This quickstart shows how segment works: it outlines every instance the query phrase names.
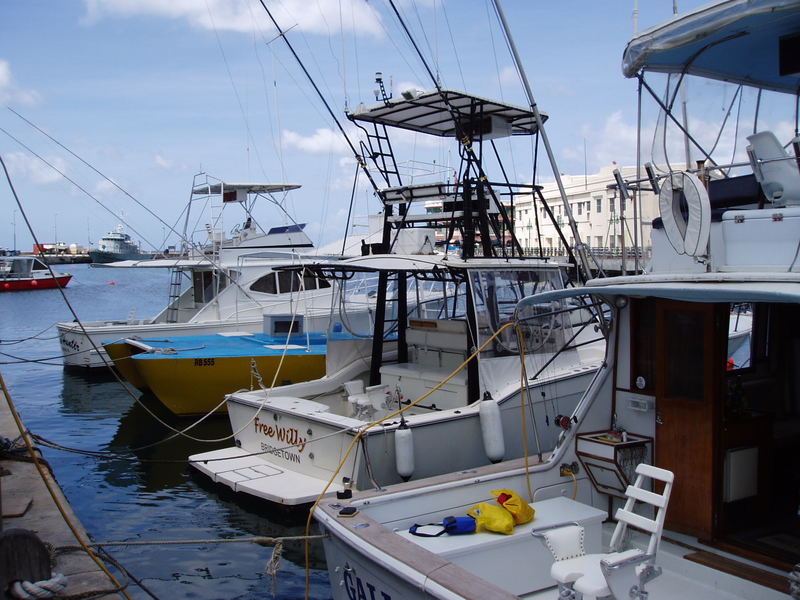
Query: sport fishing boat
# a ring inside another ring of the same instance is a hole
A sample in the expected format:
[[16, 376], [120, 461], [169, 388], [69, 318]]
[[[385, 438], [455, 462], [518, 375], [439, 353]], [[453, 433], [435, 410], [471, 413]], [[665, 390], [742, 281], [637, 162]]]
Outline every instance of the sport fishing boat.
[[279, 383], [284, 385], [320, 377], [325, 374], [325, 356], [329, 335], [317, 333], [303, 334], [298, 328], [297, 332], [286, 335], [270, 335], [242, 332], [223, 333], [203, 336], [184, 336], [167, 339], [121, 340], [104, 346], [119, 373], [140, 390], [152, 392], [172, 413], [181, 416], [225, 411], [225, 395], [233, 390], [253, 389], [259, 380], [271, 384], [277, 372], [280, 376]]
[[347, 318], [348, 332], [338, 320], [329, 328], [333, 303], [330, 293], [318, 295], [316, 284], [325, 291], [329, 286], [326, 280], [310, 273], [281, 271], [269, 273], [275, 286], [293, 292], [295, 297], [291, 305], [296, 312], [289, 314], [266, 313], [263, 317], [263, 327], [260, 332], [228, 331], [205, 335], [171, 336], [167, 338], [128, 338], [103, 343], [104, 347], [118, 372], [138, 389], [152, 393], [174, 414], [182, 416], [225, 411], [225, 395], [234, 391], [259, 389], [264, 385], [288, 385], [322, 377], [326, 372], [326, 354], [329, 343], [333, 348], [343, 340], [355, 340], [354, 334], [349, 333], [355, 326], [362, 338], [372, 335], [370, 311], [374, 311], [374, 283], [351, 287]]
[[[761, 143], [777, 137], [767, 130], [748, 135], [748, 162], [735, 164], [716, 161], [704, 150], [698, 169], [647, 178], [659, 196], [660, 216], [653, 225], [653, 261], [647, 274], [589, 280], [581, 287], [550, 291], [523, 299], [516, 307], [514, 321], [533, 327], [544, 318], [540, 307], [587, 297], [604, 305], [610, 324], [605, 360], [573, 412], [560, 422], [562, 430], [557, 442], [543, 454], [353, 494], [352, 498], [321, 499], [313, 514], [322, 528], [333, 597], [418, 598], [775, 598], [800, 597], [800, 474], [794, 460], [800, 450], [800, 390], [795, 366], [800, 358], [800, 174], [797, 154], [786, 153], [780, 143], [765, 150]], [[800, 37], [800, 4], [773, 0], [730, 0], [705, 6], [636, 35], [624, 53], [624, 72], [649, 90], [652, 78], [696, 76], [759, 88], [762, 108], [773, 91], [796, 95], [800, 85], [796, 59]], [[514, 526], [513, 514], [507, 536], [483, 530], [461, 536], [445, 533], [451, 517], [483, 516], [474, 507], [509, 495], [513, 491], [535, 510], [533, 520]], [[727, 361], [733, 306], [746, 305], [752, 316], [752, 333], [743, 347], [748, 356], [732, 365]], [[438, 524], [420, 537], [414, 525]], [[689, 138], [698, 151], [699, 131]]]
[[[604, 345], [601, 320], [590, 305], [540, 306], [547, 316], [539, 327], [514, 329], [510, 324], [515, 304], [524, 297], [537, 292], [562, 289], [569, 278], [570, 264], [523, 255], [509, 216], [516, 193], [540, 194], [536, 186], [490, 180], [484, 173], [483, 144], [510, 135], [536, 135], [544, 118], [527, 109], [456, 91], [439, 89], [383, 101], [348, 115], [366, 134], [369, 153], [387, 185], [376, 192], [384, 204], [383, 241], [364, 249], [364, 255], [340, 261], [307, 265], [303, 268], [343, 289], [358, 275], [378, 277], [372, 335], [339, 342], [334, 352], [329, 347], [324, 378], [291, 385], [229, 394], [227, 404], [236, 446], [189, 457], [191, 465], [218, 482], [240, 492], [285, 505], [306, 505], [325, 491], [345, 493], [477, 466], [552, 446], [558, 436], [557, 420], [570, 413], [600, 364]], [[404, 184], [389, 142], [388, 128], [403, 129], [459, 142], [462, 160], [456, 179]], [[519, 420], [523, 404], [532, 406], [537, 424], [521, 430]], [[520, 392], [520, 374], [524, 368], [533, 378], [528, 396]], [[442, 447], [448, 439], [457, 443], [457, 451]], [[344, 451], [358, 441], [357, 451], [348, 454]], [[411, 405], [400, 419], [396, 410]], [[340, 315], [352, 314], [345, 305]]]
[[13, 291], [64, 288], [73, 276], [68, 273], [52, 273], [46, 264], [36, 257], [20, 256], [0, 256], [0, 291]]
[[[58, 329], [65, 367], [107, 367], [110, 363], [101, 342], [133, 338], [168, 338], [181, 335], [210, 335], [220, 332], [261, 332], [264, 312], [293, 313], [298, 290], [279, 282], [271, 266], [299, 261], [299, 257], [316, 251], [302, 224], [283, 225], [260, 231], [253, 213], [256, 202], [299, 187], [295, 184], [241, 184], [220, 182], [204, 174], [195, 177], [192, 188], [192, 200], [187, 207], [183, 237], [191, 253], [187, 256], [140, 261], [125, 261], [103, 265], [107, 268], [142, 268], [169, 269], [171, 273], [167, 306], [157, 315], [150, 318], [136, 318], [134, 312], [126, 319], [58, 323]], [[196, 217], [189, 218], [191, 205], [198, 202], [212, 208], [211, 221], [202, 232], [192, 232], [189, 225]], [[223, 212], [229, 205], [245, 210], [245, 221], [228, 236], [221, 228]], [[305, 298], [330, 295], [327, 282], [309, 282]], [[203, 241], [194, 241], [202, 235]]]

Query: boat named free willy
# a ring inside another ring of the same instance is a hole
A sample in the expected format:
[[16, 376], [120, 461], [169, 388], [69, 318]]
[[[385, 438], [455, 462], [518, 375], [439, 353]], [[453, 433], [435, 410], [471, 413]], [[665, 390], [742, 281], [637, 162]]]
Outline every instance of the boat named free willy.
[[[619, 187], [622, 194], [648, 182], [659, 195], [660, 216], [653, 225], [653, 259], [647, 274], [588, 280], [584, 287], [550, 291], [525, 298], [515, 307], [514, 320], [532, 325], [542, 319], [541, 306], [586, 297], [605, 304], [610, 324], [605, 360], [574, 410], [565, 420], [558, 441], [539, 457], [519, 459], [354, 494], [351, 499], [321, 500], [314, 515], [326, 535], [324, 542], [333, 598], [344, 600], [370, 595], [394, 600], [424, 598], [600, 598], [775, 598], [800, 597], [800, 477], [795, 458], [800, 452], [800, 389], [795, 368], [800, 356], [800, 152], [788, 153], [771, 130], [746, 134], [748, 162], [725, 163], [700, 146], [699, 139], [719, 139], [716, 131], [686, 131], [694, 150], [706, 157], [694, 171], [655, 173]], [[731, 0], [708, 5], [636, 35], [624, 53], [624, 74], [641, 79], [640, 90], [652, 90], [652, 79], [695, 76], [755, 87], [761, 92], [755, 109], [766, 106], [772, 92], [789, 92], [794, 106], [800, 81], [797, 59], [800, 40], [800, 4], [773, 0]], [[536, 512], [533, 520], [502, 535], [485, 531], [464, 535], [416, 536], [410, 531], [414, 524], [440, 523], [450, 516], [463, 516], [481, 502], [495, 503], [498, 489], [518, 491]], [[727, 351], [735, 306], [749, 305], [753, 331], [730, 365]], [[670, 148], [665, 132], [653, 147]], [[684, 121], [669, 114], [678, 129]], [[601, 523], [613, 515], [618, 525]], [[746, 132], [741, 122], [729, 126]], [[606, 554], [603, 539], [612, 540]], [[634, 510], [643, 502], [649, 510]]]
[[[285, 505], [308, 504], [325, 491], [345, 493], [477, 466], [553, 446], [559, 434], [558, 417], [569, 414], [599, 365], [605, 343], [600, 321], [590, 304], [541, 305], [542, 322], [519, 328], [511, 327], [514, 306], [524, 297], [542, 291], [563, 289], [570, 277], [570, 265], [535, 256], [523, 256], [510, 216], [516, 194], [540, 193], [534, 186], [489, 179], [483, 169], [495, 159], [483, 150], [496, 138], [537, 135], [537, 120], [531, 110], [453, 90], [408, 93], [347, 115], [366, 133], [370, 154], [387, 186], [376, 191], [384, 206], [383, 241], [364, 248], [364, 255], [336, 262], [307, 264], [301, 267], [343, 291], [362, 275], [377, 278], [373, 328], [367, 336], [347, 322], [352, 312], [345, 303], [331, 322], [355, 335], [328, 350], [326, 376], [313, 381], [228, 395], [227, 404], [236, 446], [189, 457], [193, 467], [237, 491]], [[461, 143], [456, 178], [403, 183], [393, 153], [386, 152], [389, 128], [408, 130]], [[521, 404], [532, 406], [538, 424], [525, 431], [519, 429]], [[523, 368], [531, 378], [529, 395], [519, 392]], [[445, 449], [450, 440], [458, 440], [458, 450]], [[413, 404], [400, 419], [396, 411]], [[449, 249], [445, 253], [433, 251], [437, 245]], [[357, 441], [356, 452], [345, 453]]]

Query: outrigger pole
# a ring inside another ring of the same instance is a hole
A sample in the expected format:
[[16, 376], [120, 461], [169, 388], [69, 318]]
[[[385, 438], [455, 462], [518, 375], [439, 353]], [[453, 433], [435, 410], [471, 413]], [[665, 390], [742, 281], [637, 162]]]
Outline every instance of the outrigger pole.
[[278, 37], [282, 38], [305, 75], [322, 102], [325, 108], [335, 123], [354, 155], [359, 165], [365, 173], [375, 192], [378, 193], [379, 189], [370, 172], [362, 155], [358, 152], [327, 101], [309, 72], [289, 41], [285, 31], [281, 27], [276, 20], [267, 6], [265, 0], [260, 0], [260, 3], [278, 32]]
[[581, 241], [580, 237], [557, 165], [556, 160], [547, 136], [542, 119], [532, 93], [531, 88], [509, 28], [501, 5], [500, 0], [493, 0], [499, 17], [517, 69], [522, 81], [530, 107], [536, 121], [560, 194], [564, 208], [574, 240], [574, 245], [578, 258], [579, 279], [583, 282], [591, 278], [591, 269], [585, 245]]

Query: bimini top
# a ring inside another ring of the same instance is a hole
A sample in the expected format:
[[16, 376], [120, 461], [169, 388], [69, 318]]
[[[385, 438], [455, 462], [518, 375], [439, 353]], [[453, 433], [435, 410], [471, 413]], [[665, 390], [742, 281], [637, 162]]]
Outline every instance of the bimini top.
[[608, 298], [621, 297], [653, 297], [692, 302], [759, 302], [800, 303], [800, 273], [755, 273], [746, 274], [738, 273], [715, 273], [662, 276], [647, 274], [643, 275], [590, 280], [585, 286], [575, 287], [545, 292], [522, 299], [517, 305], [516, 310], [518, 314], [528, 306], [590, 294]]
[[[349, 116], [352, 120], [365, 121], [443, 137], [461, 137], [459, 133], [467, 134], [471, 137], [498, 137], [510, 135], [530, 135], [539, 131], [533, 111], [529, 109], [451, 90], [424, 92], [404, 92], [403, 97], [369, 107], [361, 105]], [[540, 113], [543, 122], [548, 118], [544, 113]]]
[[192, 191], [192, 195], [218, 195], [222, 193], [231, 193], [242, 192], [246, 194], [250, 194], [261, 193], [266, 194], [294, 190], [300, 188], [301, 184], [279, 183], [275, 184], [239, 183], [216, 183], [214, 184], [203, 184], [195, 186]]
[[643, 31], [632, 38], [624, 51], [622, 68], [625, 77], [634, 77], [641, 71], [688, 74], [782, 92], [796, 93], [800, 88], [800, 3], [796, 0], [728, 0], [705, 6]]

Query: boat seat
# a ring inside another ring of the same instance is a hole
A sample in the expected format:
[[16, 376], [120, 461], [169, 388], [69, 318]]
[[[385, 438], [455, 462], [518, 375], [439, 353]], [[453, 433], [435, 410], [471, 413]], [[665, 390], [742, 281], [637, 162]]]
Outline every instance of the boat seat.
[[776, 206], [800, 205], [800, 172], [796, 158], [787, 154], [775, 135], [770, 131], [762, 131], [747, 137], [750, 144], [747, 149], [753, 171], [764, 192], [766, 198]]
[[[572, 599], [611, 597], [623, 600], [631, 598], [643, 600], [647, 598], [644, 584], [660, 574], [662, 570], [654, 565], [657, 551], [661, 536], [674, 477], [673, 472], [645, 464], [639, 464], [636, 469], [637, 476], [633, 485], [629, 485], [626, 491], [626, 504], [616, 512], [617, 524], [611, 539], [610, 552], [605, 554], [586, 554], [583, 544], [584, 529], [578, 522], [545, 529], [534, 530], [532, 534], [542, 540], [551, 552], [555, 560], [550, 571], [551, 577], [557, 581], [559, 586], [559, 598]], [[622, 545], [628, 526], [651, 533], [646, 552], [635, 548], [622, 551]], [[651, 519], [634, 512], [637, 501], [655, 510], [655, 518]], [[645, 489], [645, 480], [662, 482], [665, 486], [660, 494]]]
[[[568, 521], [577, 522], [586, 529], [585, 545], [591, 552], [599, 552], [602, 546], [602, 522], [606, 516], [607, 512], [563, 496], [558, 496], [529, 503], [535, 512], [534, 520], [525, 524], [517, 525], [511, 535], [483, 532], [461, 535], [443, 535], [436, 537], [421, 537], [411, 534], [407, 529], [412, 522], [405, 520], [392, 526], [397, 535], [451, 562], [516, 594], [525, 594], [553, 586], [548, 574], [553, 560], [546, 548], [531, 539], [531, 531], [537, 528], [544, 528]], [[440, 522], [447, 515], [463, 516], [471, 505], [450, 508], [450, 512], [421, 515], [416, 517], [419, 523]]]

